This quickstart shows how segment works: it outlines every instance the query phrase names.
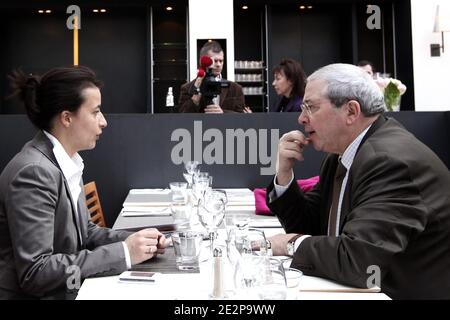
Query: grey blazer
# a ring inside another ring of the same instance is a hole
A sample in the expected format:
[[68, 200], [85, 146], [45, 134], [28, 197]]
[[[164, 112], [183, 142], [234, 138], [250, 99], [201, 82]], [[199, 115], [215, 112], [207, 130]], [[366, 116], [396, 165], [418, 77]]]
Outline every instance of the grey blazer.
[[[116, 274], [126, 270], [126, 263], [122, 241], [131, 233], [119, 232], [106, 228], [100, 228], [90, 221], [85, 201], [84, 190], [80, 195], [78, 203], [74, 203], [71, 198], [68, 184], [54, 156], [52, 144], [43, 132], [38, 132], [34, 139], [26, 144], [23, 148], [7, 165], [0, 176], [0, 299], [22, 298], [41, 298], [50, 297], [65, 298], [68, 294], [76, 292], [77, 282], [91, 276], [100, 276]], [[69, 266], [78, 266], [80, 273], [79, 280], [75, 271]], [[79, 209], [79, 215], [75, 210], [75, 204]]]

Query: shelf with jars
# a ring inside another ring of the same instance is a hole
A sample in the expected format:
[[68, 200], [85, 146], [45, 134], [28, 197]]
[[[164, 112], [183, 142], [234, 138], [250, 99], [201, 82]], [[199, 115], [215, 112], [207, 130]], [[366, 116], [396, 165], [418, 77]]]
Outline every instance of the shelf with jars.
[[251, 107], [253, 111], [265, 112], [267, 103], [266, 82], [266, 68], [264, 65], [263, 61], [249, 61], [239, 60], [235, 62], [235, 81], [242, 86], [244, 95], [246, 96], [246, 103]]

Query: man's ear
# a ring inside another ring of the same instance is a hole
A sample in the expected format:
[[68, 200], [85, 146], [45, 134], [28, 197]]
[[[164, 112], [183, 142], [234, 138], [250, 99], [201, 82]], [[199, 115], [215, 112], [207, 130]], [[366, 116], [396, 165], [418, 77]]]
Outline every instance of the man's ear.
[[71, 119], [72, 113], [69, 111], [66, 110], [60, 113], [58, 118], [62, 125], [67, 128], [68, 127], [69, 127], [72, 121], [72, 117]]
[[351, 124], [353, 123], [360, 117], [361, 113], [361, 107], [358, 101], [354, 100], [351, 100], [347, 103], [346, 108], [346, 118], [347, 124]]

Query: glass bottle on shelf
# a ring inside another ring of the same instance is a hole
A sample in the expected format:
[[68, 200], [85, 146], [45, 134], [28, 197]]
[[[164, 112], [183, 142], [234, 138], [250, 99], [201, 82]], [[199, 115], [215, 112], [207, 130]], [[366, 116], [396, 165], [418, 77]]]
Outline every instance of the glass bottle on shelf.
[[174, 107], [174, 99], [173, 94], [172, 87], [169, 87], [168, 90], [166, 97], [166, 107], [171, 109], [169, 110], [172, 111]]

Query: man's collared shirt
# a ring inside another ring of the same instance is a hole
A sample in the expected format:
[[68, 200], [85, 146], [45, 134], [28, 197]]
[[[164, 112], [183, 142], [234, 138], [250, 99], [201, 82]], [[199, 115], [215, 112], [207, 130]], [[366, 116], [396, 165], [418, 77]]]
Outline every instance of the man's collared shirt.
[[[212, 100], [214, 104], [215, 105], [220, 106], [220, 95], [215, 96]], [[220, 73], [219, 75], [215, 77], [216, 82], [217, 81], [221, 81], [222, 77]]]
[[337, 210], [336, 231], [337, 237], [339, 234], [339, 228], [342, 202], [346, 187], [348, 179], [349, 172], [351, 167], [357, 151], [360, 145], [362, 140], [371, 126], [371, 125], [364, 130], [364, 131], [360, 133], [356, 139], [348, 146], [340, 158], [342, 165], [347, 169], [346, 174], [342, 182], [342, 186], [340, 192], [338, 206]]

